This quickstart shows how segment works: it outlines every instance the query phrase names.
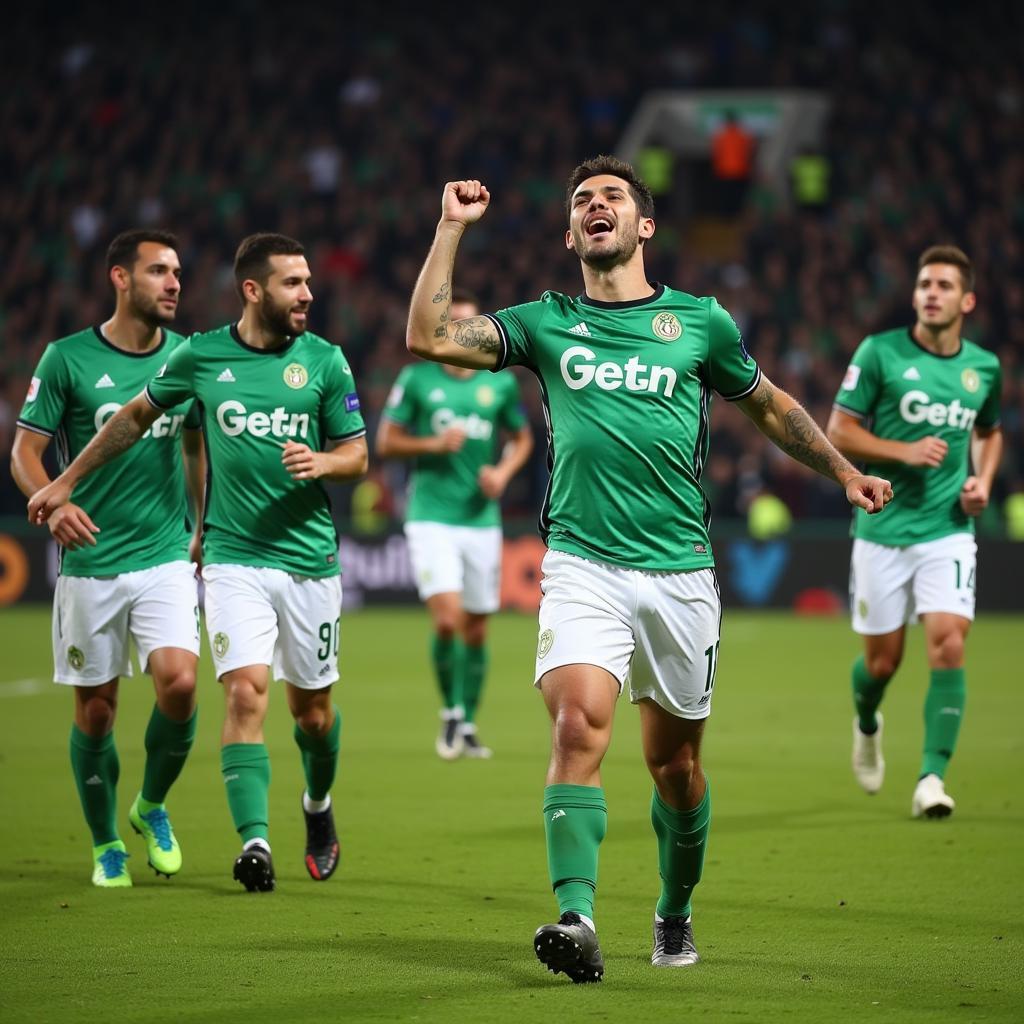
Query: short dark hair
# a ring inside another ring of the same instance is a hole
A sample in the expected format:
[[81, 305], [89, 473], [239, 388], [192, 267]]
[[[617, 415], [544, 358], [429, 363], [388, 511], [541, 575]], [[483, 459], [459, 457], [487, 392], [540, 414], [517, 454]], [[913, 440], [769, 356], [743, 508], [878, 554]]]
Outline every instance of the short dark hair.
[[973, 292], [975, 284], [975, 273], [972, 261], [960, 248], [950, 244], [940, 244], [931, 246], [922, 253], [918, 262], [918, 271], [931, 264], [946, 264], [956, 266], [960, 271], [964, 292]]
[[131, 270], [138, 258], [138, 246], [145, 242], [152, 242], [177, 250], [179, 245], [177, 237], [169, 231], [157, 229], [131, 229], [118, 234], [109, 244], [107, 252], [107, 272], [117, 266]]
[[277, 255], [305, 255], [304, 245], [294, 239], [281, 234], [264, 232], [250, 235], [243, 239], [237, 249], [234, 262], [234, 272], [237, 291], [244, 302], [243, 281], [251, 279], [265, 285], [270, 275], [269, 257]]
[[451, 303], [455, 303], [470, 304], [479, 309], [481, 304], [475, 293], [467, 289], [461, 288], [454, 288], [452, 292]]
[[567, 184], [565, 204], [567, 220], [570, 216], [572, 196], [581, 183], [588, 178], [598, 175], [612, 175], [626, 181], [641, 216], [645, 218], [653, 218], [655, 209], [653, 196], [650, 190], [630, 164], [609, 155], [599, 155], [578, 165], [571, 174]]

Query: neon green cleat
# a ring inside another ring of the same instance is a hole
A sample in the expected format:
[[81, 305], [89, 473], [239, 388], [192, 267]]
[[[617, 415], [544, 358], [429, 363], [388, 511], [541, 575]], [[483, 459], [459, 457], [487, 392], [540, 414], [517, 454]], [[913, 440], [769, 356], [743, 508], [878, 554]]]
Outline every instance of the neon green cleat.
[[135, 832], [143, 837], [147, 845], [148, 863], [158, 875], [162, 874], [169, 878], [180, 870], [182, 863], [182, 856], [165, 808], [161, 805], [146, 812], [139, 811], [139, 802], [142, 797], [137, 797], [129, 812], [129, 820]]
[[126, 861], [129, 855], [126, 851], [124, 844], [121, 840], [93, 847], [94, 863], [94, 869], [92, 877], [92, 882], [94, 886], [111, 888], [116, 887], [132, 887], [132, 880], [126, 866]]

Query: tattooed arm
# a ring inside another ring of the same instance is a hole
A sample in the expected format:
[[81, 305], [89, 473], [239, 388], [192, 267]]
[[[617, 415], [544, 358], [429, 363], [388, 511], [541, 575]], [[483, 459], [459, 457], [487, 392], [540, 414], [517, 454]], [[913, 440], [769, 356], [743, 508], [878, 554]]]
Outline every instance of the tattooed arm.
[[28, 520], [37, 525], [46, 522], [55, 510], [68, 503], [74, 488], [85, 476], [116, 458], [138, 441], [163, 411], [152, 406], [143, 392], [116, 412], [60, 476], [34, 494], [28, 503]]
[[824, 476], [836, 481], [843, 487], [851, 504], [865, 508], [869, 513], [880, 511], [893, 495], [889, 481], [876, 477], [863, 475], [834, 447], [804, 409], [787, 393], [774, 387], [764, 375], [760, 383], [751, 395], [737, 402], [741, 409], [774, 444], [795, 459]]
[[443, 193], [442, 216], [437, 228], [434, 241], [417, 281], [411, 301], [406, 339], [409, 351], [426, 359], [472, 368], [494, 368], [499, 357], [500, 339], [494, 323], [487, 317], [477, 316], [455, 321], [450, 320], [453, 267], [458, 246], [465, 228], [481, 218], [490, 200], [489, 192], [478, 180], [447, 182]]

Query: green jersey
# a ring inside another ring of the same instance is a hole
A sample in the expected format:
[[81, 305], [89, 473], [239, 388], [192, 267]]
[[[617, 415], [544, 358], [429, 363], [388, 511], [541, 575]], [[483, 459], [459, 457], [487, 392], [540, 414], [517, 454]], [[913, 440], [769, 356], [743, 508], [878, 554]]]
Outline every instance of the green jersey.
[[234, 324], [193, 336], [175, 351], [164, 372], [149, 383], [146, 394], [153, 406], [163, 409], [194, 396], [200, 404], [209, 468], [203, 528], [204, 561], [274, 568], [311, 578], [338, 575], [338, 543], [327, 494], [318, 480], [293, 480], [281, 461], [284, 442], [289, 439], [321, 451], [327, 442], [345, 442], [365, 433], [352, 373], [339, 347], [307, 332], [272, 350], [251, 347], [242, 340]]
[[406, 519], [478, 527], [500, 526], [500, 504], [483, 494], [478, 481], [479, 469], [494, 462], [500, 427], [515, 432], [525, 425], [517, 382], [511, 373], [495, 377], [476, 373], [460, 378], [437, 363], [420, 363], [403, 368], [390, 394], [384, 415], [415, 436], [439, 435], [452, 426], [463, 429], [467, 440], [458, 452], [420, 456], [416, 461], [410, 483]]
[[711, 510], [699, 482], [709, 449], [709, 416], [713, 388], [729, 401], [745, 397], [757, 387], [761, 371], [746, 351], [732, 317], [712, 298], [699, 298], [658, 285], [653, 295], [637, 301], [612, 303], [548, 292], [539, 301], [505, 309], [490, 316], [500, 332], [502, 348], [496, 370], [515, 363], [529, 367], [540, 380], [548, 417], [550, 482], [541, 515], [541, 532], [549, 547], [599, 562], [651, 571], [686, 571], [714, 565], [708, 531]]
[[[171, 561], [187, 559], [190, 531], [181, 446], [182, 427], [198, 427], [198, 416], [184, 398], [168, 405], [163, 415], [154, 422], [137, 445], [87, 477], [75, 488], [74, 499], [100, 528], [96, 545], [61, 552], [61, 573], [68, 576], [105, 577], [144, 569]], [[181, 336], [162, 329], [160, 344], [148, 352], [129, 352], [112, 345], [95, 326], [49, 344], [37, 366], [18, 423], [22, 428], [49, 437], [56, 436], [58, 463], [63, 471], [115, 412], [136, 396], [184, 342]]]
[[967, 476], [972, 429], [997, 427], [1000, 417], [1001, 372], [997, 356], [963, 338], [958, 353], [942, 357], [920, 346], [906, 328], [866, 337], [854, 354], [834, 403], [839, 410], [865, 421], [875, 436], [910, 443], [932, 435], [948, 442], [948, 452], [939, 467], [916, 467], [894, 462], [867, 464], [867, 472], [891, 479], [895, 498], [882, 514], [869, 516], [861, 509], [854, 510], [853, 536], [881, 544], [902, 547], [974, 530], [973, 519], [963, 512], [958, 497]]

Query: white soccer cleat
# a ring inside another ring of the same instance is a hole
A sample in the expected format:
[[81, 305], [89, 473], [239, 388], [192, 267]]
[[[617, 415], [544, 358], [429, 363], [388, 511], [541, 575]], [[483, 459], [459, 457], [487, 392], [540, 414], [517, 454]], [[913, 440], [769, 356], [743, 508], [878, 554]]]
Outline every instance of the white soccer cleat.
[[491, 748], [481, 744], [477, 735], [475, 724], [471, 723], [462, 723], [459, 729], [463, 744], [462, 754], [467, 758], [474, 759], [490, 759], [493, 755]]
[[955, 806], [955, 801], [945, 792], [943, 780], [937, 774], [928, 774], [919, 780], [914, 792], [912, 802], [912, 817], [917, 818], [923, 817], [932, 818], [944, 818], [950, 816]]
[[447, 761], [457, 760], [463, 753], [464, 741], [460, 730], [461, 720], [461, 713], [445, 710], [441, 712], [442, 722], [440, 732], [435, 742], [435, 749], [438, 756]]
[[882, 751], [883, 718], [881, 714], [876, 714], [877, 728], [876, 733], [869, 735], [865, 734], [860, 730], [858, 717], [854, 715], [853, 728], [852, 768], [857, 782], [868, 794], [875, 794], [880, 790], [884, 781], [885, 763]]

